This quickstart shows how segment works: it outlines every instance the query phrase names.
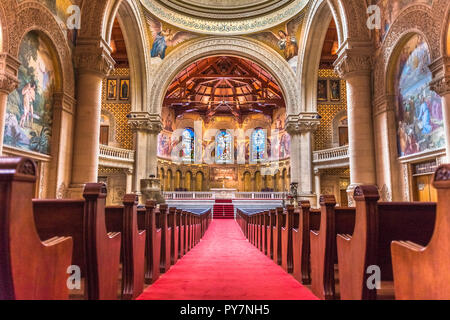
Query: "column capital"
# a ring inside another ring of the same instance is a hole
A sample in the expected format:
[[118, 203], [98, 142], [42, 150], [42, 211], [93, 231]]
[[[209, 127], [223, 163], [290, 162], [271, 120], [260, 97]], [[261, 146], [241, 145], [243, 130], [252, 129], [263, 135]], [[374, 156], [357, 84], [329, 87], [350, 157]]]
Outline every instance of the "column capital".
[[346, 41], [340, 48], [338, 53], [338, 57], [334, 64], [335, 71], [341, 78], [346, 80], [351, 77], [357, 75], [369, 75], [372, 69], [373, 59], [373, 48], [372, 44], [365, 42], [350, 41]]
[[309, 132], [311, 133], [316, 131], [320, 124], [320, 114], [313, 112], [308, 113], [302, 113], [297, 116], [288, 116], [285, 123], [286, 127], [286, 131], [291, 135], [297, 135]]
[[77, 40], [77, 45], [75, 49], [74, 59], [75, 65], [79, 73], [88, 72], [98, 74], [102, 78], [107, 77], [114, 68], [115, 62], [111, 55], [111, 49], [107, 43], [102, 39], [82, 38]]
[[129, 120], [128, 121], [130, 126], [133, 131], [146, 131], [153, 134], [158, 134], [162, 131], [163, 125], [162, 127], [162, 122], [160, 116], [156, 114], [150, 114], [146, 112], [132, 112], [127, 116]]
[[0, 53], [0, 92], [4, 93], [9, 94], [17, 88], [19, 84], [18, 77], [18, 70], [20, 66], [20, 61], [19, 61], [8, 53]]
[[429, 68], [432, 73], [432, 81], [430, 84], [430, 89], [436, 92], [438, 95], [443, 96], [450, 93], [450, 57], [442, 57], [429, 64]]

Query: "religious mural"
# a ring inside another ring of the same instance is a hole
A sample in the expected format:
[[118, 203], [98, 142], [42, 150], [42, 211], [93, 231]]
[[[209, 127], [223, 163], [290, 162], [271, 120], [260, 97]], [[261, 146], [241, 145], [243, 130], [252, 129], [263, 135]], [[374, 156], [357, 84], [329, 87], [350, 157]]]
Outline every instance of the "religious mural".
[[283, 55], [286, 60], [290, 65], [295, 73], [297, 68], [299, 45], [299, 41], [302, 22], [303, 24], [304, 17], [303, 12], [292, 19], [285, 23], [267, 31], [251, 35], [251, 37], [261, 41], [269, 45]]
[[251, 142], [252, 150], [251, 157], [252, 161], [256, 161], [265, 159], [266, 151], [266, 133], [262, 128], [258, 128], [253, 131], [253, 132], [251, 136]]
[[53, 104], [53, 96], [55, 88], [55, 72], [51, 54], [48, 47], [37, 33], [31, 32], [24, 37], [21, 44], [19, 54], [19, 60], [21, 63], [18, 74], [19, 84], [18, 88], [8, 96], [5, 125], [4, 143], [9, 146], [50, 155], [50, 143], [52, 130]]
[[443, 119], [441, 99], [436, 93], [430, 90], [429, 84], [432, 78], [432, 75], [428, 68], [430, 61], [430, 56], [427, 45], [421, 36], [417, 35], [411, 38], [404, 47], [400, 54], [397, 70], [396, 89], [398, 97], [397, 109], [398, 137], [399, 156], [405, 156], [429, 150], [439, 149], [445, 146], [445, 136], [443, 126]]
[[406, 8], [408, 5], [425, 4], [431, 6], [433, 1], [434, 0], [376, 0], [375, 4], [379, 6], [381, 10], [381, 30], [377, 30], [376, 35], [378, 43], [382, 43], [384, 40], [391, 26], [402, 10]]
[[233, 145], [233, 138], [231, 134], [226, 130], [222, 129], [216, 136], [216, 144], [215, 151], [216, 159], [216, 163], [221, 163], [223, 164], [228, 163], [232, 163], [233, 161], [234, 156]]
[[149, 28], [151, 32], [152, 39], [151, 52], [151, 64], [157, 64], [163, 61], [168, 53], [179, 44], [185, 41], [189, 40], [198, 36], [198, 35], [188, 31], [177, 30], [177, 28], [160, 21], [155, 17], [149, 13], [147, 13], [146, 18]]
[[79, 4], [80, 0], [41, 0], [48, 9], [54, 14], [63, 30], [66, 30], [66, 35], [68, 39], [73, 46], [76, 42], [77, 32], [76, 28], [67, 28], [67, 22], [74, 12], [68, 9], [73, 5]]

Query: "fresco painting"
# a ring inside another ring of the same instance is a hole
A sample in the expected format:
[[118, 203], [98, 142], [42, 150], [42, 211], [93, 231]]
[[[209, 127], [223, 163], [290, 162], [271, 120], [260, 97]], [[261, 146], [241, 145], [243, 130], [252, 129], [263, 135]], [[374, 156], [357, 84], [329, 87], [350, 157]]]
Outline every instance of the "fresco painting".
[[6, 114], [4, 143], [9, 146], [44, 154], [50, 154], [50, 143], [52, 130], [53, 104], [53, 96], [55, 88], [55, 71], [53, 65], [52, 57], [48, 47], [38, 33], [31, 32], [24, 37], [21, 44], [19, 54], [19, 60], [21, 64], [18, 75], [19, 81], [19, 85], [17, 89], [8, 96], [8, 100]]
[[252, 35], [250, 36], [269, 45], [283, 55], [283, 56], [289, 64], [295, 73], [297, 69], [299, 45], [299, 41], [301, 26], [304, 20], [304, 15], [301, 13], [286, 23], [267, 31], [266, 31]]
[[428, 48], [421, 36], [415, 34], [406, 44], [400, 54], [397, 68], [396, 79], [396, 91], [398, 98], [396, 114], [398, 125], [398, 140], [399, 156], [405, 156], [425, 151], [438, 149], [445, 147], [445, 138], [442, 109], [442, 104], [441, 97], [431, 90], [429, 85], [432, 79], [432, 75], [428, 68], [430, 61], [430, 56]]

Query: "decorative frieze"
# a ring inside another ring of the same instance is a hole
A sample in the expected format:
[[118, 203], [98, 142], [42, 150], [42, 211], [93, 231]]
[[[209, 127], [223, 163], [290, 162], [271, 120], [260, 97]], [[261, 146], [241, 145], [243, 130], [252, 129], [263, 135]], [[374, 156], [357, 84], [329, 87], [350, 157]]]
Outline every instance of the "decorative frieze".
[[111, 50], [104, 40], [80, 39], [77, 42], [77, 46], [75, 50], [75, 57], [74, 55], [75, 66], [78, 70], [78, 72], [93, 72], [99, 74], [102, 78], [109, 75], [114, 68], [115, 63], [114, 59], [110, 55]]
[[339, 77], [343, 79], [347, 79], [355, 75], [370, 74], [372, 68], [373, 58], [368, 47], [364, 48], [349, 48], [342, 50], [342, 51], [337, 59], [334, 64], [335, 70]]
[[161, 119], [159, 115], [152, 115], [146, 112], [133, 112], [127, 116], [129, 120], [128, 121], [130, 126], [133, 131], [146, 131], [150, 133], [157, 134], [161, 131], [163, 127]]
[[8, 94], [15, 90], [19, 83], [17, 76], [20, 63], [17, 59], [6, 53], [0, 53], [0, 92]]
[[429, 68], [433, 75], [433, 79], [430, 85], [431, 90], [435, 91], [438, 95], [443, 96], [450, 93], [450, 57], [444, 57], [437, 60], [430, 64]]
[[303, 113], [297, 116], [288, 116], [286, 123], [286, 130], [291, 136], [309, 132], [313, 133], [319, 128], [320, 122], [320, 117], [318, 113]]

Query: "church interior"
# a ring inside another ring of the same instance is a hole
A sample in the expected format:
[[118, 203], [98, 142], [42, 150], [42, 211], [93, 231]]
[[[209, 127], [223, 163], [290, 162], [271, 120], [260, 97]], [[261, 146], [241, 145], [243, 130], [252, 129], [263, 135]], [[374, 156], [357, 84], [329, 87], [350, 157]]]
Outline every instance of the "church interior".
[[450, 53], [450, 2], [446, 0], [45, 0], [1, 0], [0, 13], [0, 300], [111, 300], [394, 300], [450, 300]]

